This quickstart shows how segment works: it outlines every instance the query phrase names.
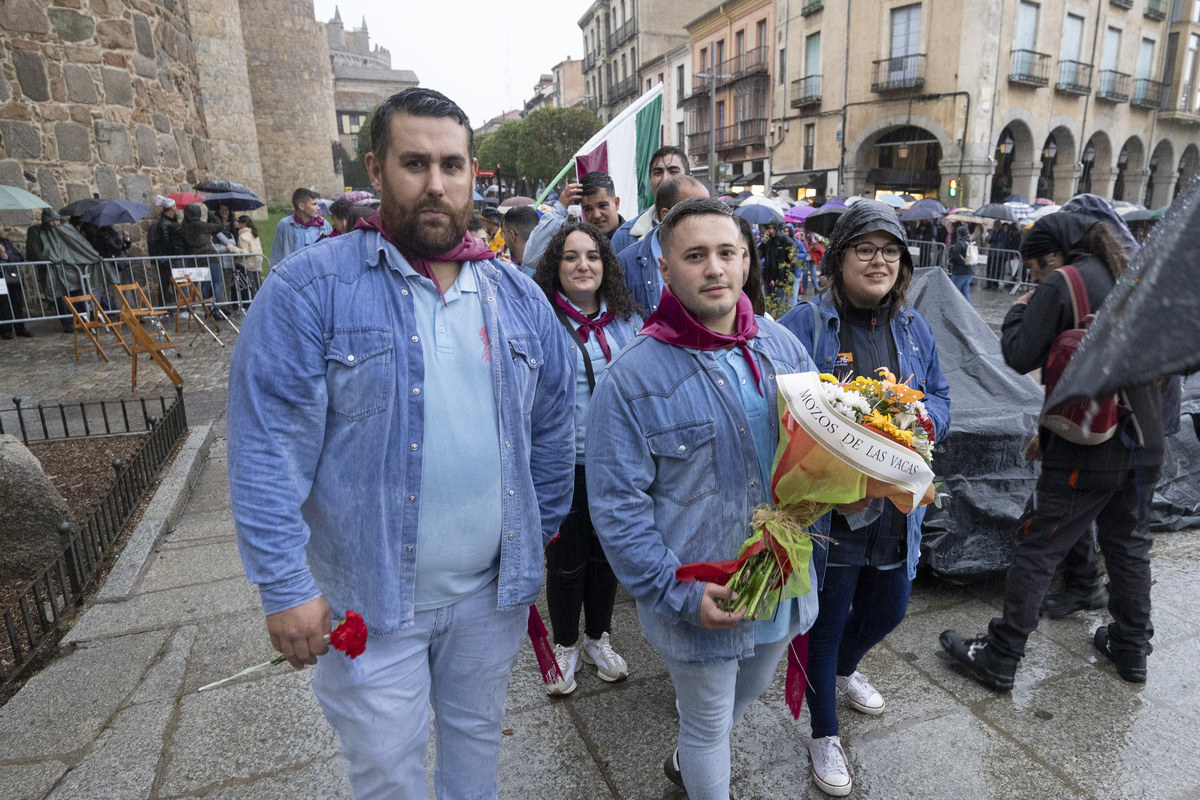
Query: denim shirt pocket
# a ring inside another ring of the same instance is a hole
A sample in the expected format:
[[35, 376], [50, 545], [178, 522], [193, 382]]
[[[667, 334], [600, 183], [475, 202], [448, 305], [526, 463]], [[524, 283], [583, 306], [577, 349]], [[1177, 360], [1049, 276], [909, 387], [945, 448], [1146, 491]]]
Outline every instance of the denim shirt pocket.
[[512, 361], [514, 376], [514, 386], [521, 403], [522, 414], [527, 416], [531, 414], [540, 370], [543, 363], [543, 354], [540, 341], [533, 333], [508, 336], [509, 355]]
[[715, 425], [712, 420], [690, 422], [651, 432], [646, 435], [647, 443], [656, 463], [655, 487], [651, 492], [666, 497], [679, 506], [688, 506], [718, 491], [715, 445]]
[[335, 328], [326, 346], [326, 383], [329, 408], [337, 414], [355, 421], [383, 411], [387, 406], [388, 392], [393, 380], [393, 336], [387, 328], [363, 327]]

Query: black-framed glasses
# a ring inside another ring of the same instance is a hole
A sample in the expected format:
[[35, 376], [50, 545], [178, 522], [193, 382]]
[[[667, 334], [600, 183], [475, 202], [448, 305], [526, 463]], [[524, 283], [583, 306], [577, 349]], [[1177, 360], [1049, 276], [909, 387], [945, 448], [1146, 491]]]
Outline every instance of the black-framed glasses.
[[891, 244], [880, 247], [869, 243], [863, 242], [854, 246], [853, 250], [860, 261], [864, 262], [868, 262], [872, 260], [877, 252], [882, 253], [884, 260], [889, 263], [893, 263], [899, 260], [903, 251], [900, 245]]

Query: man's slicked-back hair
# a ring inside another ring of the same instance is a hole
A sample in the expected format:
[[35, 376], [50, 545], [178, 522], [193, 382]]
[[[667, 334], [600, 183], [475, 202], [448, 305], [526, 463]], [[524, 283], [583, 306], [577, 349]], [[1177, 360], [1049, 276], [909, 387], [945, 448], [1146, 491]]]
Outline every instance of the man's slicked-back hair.
[[518, 232], [523, 237], [527, 238], [540, 221], [538, 215], [533, 206], [516, 206], [509, 209], [504, 216], [505, 225]]
[[734, 215], [730, 206], [718, 199], [710, 197], [688, 197], [673, 206], [659, 225], [658, 230], [659, 241], [664, 250], [673, 247], [673, 238], [676, 228], [686, 219], [693, 216], [714, 215], [733, 219]]
[[671, 145], [666, 145], [661, 147], [653, 153], [649, 162], [650, 169], [654, 167], [655, 162], [673, 155], [679, 158], [683, 167], [685, 175], [691, 175], [691, 168], [688, 157], [682, 148]]
[[586, 173], [581, 180], [582, 192], [582, 197], [589, 197], [598, 193], [602, 190], [606, 190], [610, 198], [616, 198], [615, 184], [608, 174], [598, 171]]
[[376, 108], [371, 123], [372, 151], [377, 159], [385, 159], [390, 142], [390, 122], [396, 114], [435, 118], [444, 117], [453, 119], [466, 129], [468, 144], [468, 158], [473, 159], [475, 155], [472, 129], [467, 115], [458, 105], [441, 93], [427, 88], [413, 87], [392, 95]]

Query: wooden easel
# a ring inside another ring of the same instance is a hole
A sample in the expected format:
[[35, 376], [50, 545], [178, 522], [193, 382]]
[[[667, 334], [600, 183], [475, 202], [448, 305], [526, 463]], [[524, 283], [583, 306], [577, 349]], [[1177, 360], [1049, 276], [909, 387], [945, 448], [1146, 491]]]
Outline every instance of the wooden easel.
[[[75, 356], [77, 363], [79, 359], [78, 331], [82, 330], [91, 342], [98, 357], [105, 362], [110, 361], [100, 344], [97, 334], [102, 329], [108, 329], [114, 334], [128, 355], [132, 355], [132, 352], [117, 328], [125, 323], [123, 318], [115, 320], [109, 318], [94, 295], [90, 294], [70, 297], [64, 295], [63, 299], [68, 305], [72, 312]], [[76, 304], [90, 303], [93, 312], [92, 319], [84, 319]]]
[[203, 318], [206, 311], [206, 301], [202, 298], [198, 288], [190, 276], [172, 278], [175, 287], [176, 309], [175, 331], [179, 333], [180, 319], [184, 310], [188, 311], [187, 329], [191, 330], [192, 319], [222, 346], [225, 345], [214, 330], [219, 328], [216, 316], [212, 316], [213, 328], [209, 328]]
[[131, 311], [122, 309], [122, 321], [128, 326], [131, 336], [133, 346], [131, 354], [132, 364], [132, 382], [131, 391], [136, 391], [137, 373], [137, 356], [141, 353], [149, 354], [175, 386], [182, 386], [183, 380], [162, 352], [163, 350], [176, 349], [174, 341], [157, 342], [153, 340]]

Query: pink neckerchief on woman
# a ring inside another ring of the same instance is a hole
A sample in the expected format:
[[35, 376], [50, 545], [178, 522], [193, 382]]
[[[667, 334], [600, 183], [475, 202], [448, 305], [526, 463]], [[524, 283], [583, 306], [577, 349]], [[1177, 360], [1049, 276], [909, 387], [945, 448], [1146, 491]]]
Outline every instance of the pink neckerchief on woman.
[[696, 320], [669, 289], [664, 288], [658, 308], [651, 314], [640, 332], [667, 344], [685, 348], [709, 351], [727, 348], [732, 345], [739, 346], [755, 380], [759, 393], [763, 394], [760, 371], [747, 344], [758, 334], [758, 327], [749, 298], [743, 292], [738, 298], [736, 312], [736, 332], [730, 335], [713, 332]]
[[595, 319], [591, 319], [578, 311], [569, 302], [560, 296], [555, 296], [555, 304], [564, 314], [579, 325], [576, 331], [581, 342], [586, 344], [593, 329], [596, 334], [596, 338], [606, 361], [611, 361], [611, 351], [606, 338], [604, 327], [615, 319], [613, 313], [607, 311]]

